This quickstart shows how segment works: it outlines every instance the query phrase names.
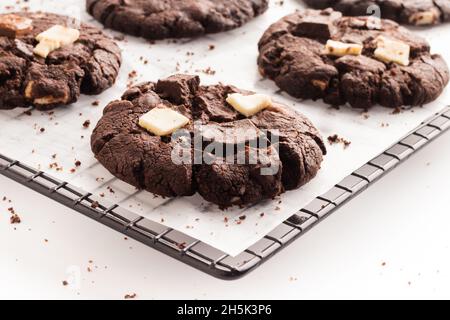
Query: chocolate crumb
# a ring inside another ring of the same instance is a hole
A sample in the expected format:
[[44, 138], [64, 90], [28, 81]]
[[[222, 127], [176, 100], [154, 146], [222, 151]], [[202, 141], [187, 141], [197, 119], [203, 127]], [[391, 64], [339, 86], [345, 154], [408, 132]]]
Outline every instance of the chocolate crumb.
[[332, 145], [336, 144], [341, 143], [344, 145], [344, 149], [348, 148], [351, 144], [351, 142], [341, 137], [340, 137], [336, 134], [333, 135], [328, 137], [328, 141], [330, 145]]
[[401, 113], [402, 109], [399, 107], [397, 107], [390, 113], [394, 115], [397, 114]]
[[84, 129], [85, 128], [88, 128], [89, 127], [91, 123], [90, 120], [86, 120], [83, 124]]
[[21, 222], [21, 218], [15, 213], [14, 212], [10, 218], [10, 223], [13, 224], [20, 224]]
[[182, 242], [184, 243], [178, 243], [177, 246], [180, 250], [184, 250], [185, 249], [187, 244], [185, 243], [187, 242]]
[[95, 209], [99, 207], [99, 202], [98, 201], [94, 201], [93, 203], [92, 201], [91, 207]]
[[133, 294], [126, 294], [124, 297], [124, 299], [134, 299], [138, 296], [137, 295], [136, 293], [131, 293]]

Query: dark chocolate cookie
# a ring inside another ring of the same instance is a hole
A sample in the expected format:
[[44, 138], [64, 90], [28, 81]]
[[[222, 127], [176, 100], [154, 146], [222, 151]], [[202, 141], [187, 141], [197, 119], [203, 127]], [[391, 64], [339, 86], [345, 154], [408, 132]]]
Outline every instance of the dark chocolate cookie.
[[[103, 117], [97, 125], [91, 138], [91, 146], [96, 157], [112, 174], [134, 186], [166, 197], [188, 196], [198, 192], [207, 200], [223, 207], [252, 204], [265, 199], [270, 199], [287, 190], [295, 189], [309, 182], [319, 170], [326, 149], [320, 134], [307, 118], [285, 106], [276, 103], [251, 117], [246, 118], [226, 102], [228, 95], [233, 93], [252, 94], [232, 86], [222, 85], [201, 86], [198, 76], [175, 75], [155, 83], [150, 82], [129, 89], [120, 100], [112, 102], [105, 108]], [[187, 140], [180, 136], [155, 136], [138, 124], [142, 115], [161, 106], [174, 110], [188, 118], [191, 122], [184, 128]], [[186, 161], [173, 161], [173, 154], [179, 155], [182, 150]], [[218, 147], [222, 146], [226, 153], [217, 153]], [[249, 162], [251, 157], [259, 153], [258, 157]]]
[[[414, 35], [394, 22], [370, 17], [342, 17], [341, 13], [329, 9], [321, 11], [313, 10], [300, 11], [285, 17], [271, 26], [265, 33], [259, 43], [259, 54], [258, 63], [261, 74], [273, 80], [280, 88], [296, 98], [317, 100], [322, 98], [327, 104], [338, 105], [348, 103], [354, 107], [367, 109], [376, 103], [393, 108], [405, 105], [423, 105], [436, 99], [442, 92], [449, 80], [449, 71], [446, 63], [440, 55], [430, 53], [430, 45], [423, 39]], [[380, 38], [388, 39], [408, 48], [407, 57], [408, 63], [404, 65], [380, 58], [377, 54]], [[335, 41], [342, 45], [354, 44], [360, 47], [360, 54], [336, 56], [326, 51], [326, 44]]]
[[[47, 13], [29, 13], [0, 14], [0, 109], [34, 106], [38, 109], [46, 110], [62, 105], [67, 105], [78, 100], [80, 93], [93, 95], [100, 93], [113, 85], [117, 77], [121, 63], [121, 53], [119, 48], [113, 40], [97, 28], [84, 24], [80, 24], [74, 19], [59, 15]], [[37, 35], [57, 25], [79, 30], [79, 38], [71, 44], [63, 45], [58, 49], [51, 51], [46, 58], [35, 53], [35, 48], [39, 43], [36, 39]]]
[[268, 7], [268, 0], [141, 0], [86, 0], [88, 12], [107, 27], [129, 34], [150, 39], [180, 38], [185, 37], [194, 37], [209, 33], [222, 32], [239, 27], [250, 20], [266, 11]]
[[362, 16], [367, 15], [380, 14], [382, 18], [393, 20], [403, 24], [420, 25], [432, 25], [444, 22], [450, 21], [450, 0], [303, 0], [311, 7], [317, 9], [324, 9], [330, 7], [343, 13], [349, 16]]

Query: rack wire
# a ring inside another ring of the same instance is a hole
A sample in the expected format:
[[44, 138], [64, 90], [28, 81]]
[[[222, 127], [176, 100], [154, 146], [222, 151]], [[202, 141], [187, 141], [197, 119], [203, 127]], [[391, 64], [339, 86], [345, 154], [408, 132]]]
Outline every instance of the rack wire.
[[450, 128], [450, 105], [422, 124], [403, 139], [335, 185], [331, 190], [313, 200], [310, 204], [292, 216], [263, 238], [236, 257], [231, 256], [183, 233], [137, 215], [116, 204], [110, 206], [106, 206], [94, 198], [92, 193], [87, 193], [66, 182], [57, 179], [46, 173], [35, 169], [19, 161], [0, 154], [0, 174], [5, 176], [70, 208], [111, 228], [189, 265], [218, 278], [229, 280], [240, 278], [256, 268], [315, 226], [340, 207], [360, 193], [424, 146]]

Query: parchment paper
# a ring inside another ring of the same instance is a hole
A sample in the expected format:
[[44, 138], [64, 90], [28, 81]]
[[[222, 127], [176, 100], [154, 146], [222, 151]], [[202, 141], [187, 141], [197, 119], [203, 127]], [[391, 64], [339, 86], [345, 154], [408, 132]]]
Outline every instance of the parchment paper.
[[[24, 114], [24, 110], [0, 111], [0, 152], [38, 168], [102, 198], [105, 202], [118, 203], [131, 211], [178, 230], [207, 243], [233, 256], [239, 254], [316, 197], [327, 191], [339, 181], [396, 142], [434, 113], [442, 109], [449, 100], [449, 89], [434, 103], [402, 112], [394, 115], [390, 109], [375, 107], [366, 114], [347, 107], [332, 109], [319, 102], [297, 101], [286, 95], [281, 95], [271, 81], [262, 79], [257, 70], [257, 42], [266, 28], [281, 17], [303, 7], [302, 1], [285, 0], [283, 5], [279, 5], [279, 1], [271, 1], [269, 12], [237, 30], [193, 40], [161, 41], [152, 44], [145, 40], [127, 36], [119, 43], [123, 50], [123, 64], [120, 77], [114, 87], [97, 97], [84, 96], [74, 105], [49, 112], [33, 111], [31, 115]], [[135, 69], [139, 75], [131, 80], [135, 82], [158, 79], [179, 72], [195, 73], [200, 75], [204, 84], [221, 82], [235, 85], [242, 88], [272, 95], [275, 99], [287, 104], [307, 115], [320, 130], [325, 139], [331, 135], [336, 134], [350, 141], [351, 145], [345, 150], [342, 145], [328, 146], [329, 152], [318, 175], [312, 182], [300, 189], [286, 193], [274, 201], [267, 201], [246, 209], [234, 208], [224, 211], [203, 201], [199, 195], [187, 198], [163, 199], [146, 192], [139, 192], [132, 187], [112, 177], [93, 157], [89, 143], [91, 131], [100, 117], [104, 106], [112, 100], [120, 98], [130, 80], [128, 76]], [[98, 25], [84, 10], [84, 0], [31, 0], [24, 4], [32, 10], [43, 10], [75, 16]], [[446, 49], [450, 24], [417, 31], [432, 43], [433, 51], [443, 53], [450, 62], [450, 50]], [[0, 11], [13, 11], [22, 8], [15, 0], [3, 0], [0, 5]], [[92, 123], [87, 129], [82, 126], [87, 119]], [[238, 224], [239, 216], [246, 214], [246, 219]], [[99, 106], [91, 105], [96, 99], [100, 102]], [[81, 161], [81, 167], [74, 166], [77, 160]], [[119, 35], [119, 33], [107, 30], [110, 34]]]

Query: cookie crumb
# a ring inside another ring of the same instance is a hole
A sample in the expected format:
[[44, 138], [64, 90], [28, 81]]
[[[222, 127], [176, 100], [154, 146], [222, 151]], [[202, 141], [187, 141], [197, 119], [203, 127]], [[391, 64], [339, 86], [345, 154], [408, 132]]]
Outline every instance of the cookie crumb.
[[328, 137], [328, 141], [330, 145], [338, 144], [339, 143], [343, 144], [345, 150], [347, 148], [351, 145], [351, 142], [341, 137], [340, 137], [336, 134], [333, 135]]
[[397, 107], [390, 113], [394, 115], [396, 114], [400, 114], [402, 110], [400, 107]]
[[21, 218], [15, 213], [14, 212], [10, 218], [10, 223], [13, 224], [20, 224], [21, 222]]
[[91, 207], [95, 209], [99, 207], [99, 202], [98, 201], [94, 201], [93, 203], [92, 201]]
[[83, 124], [82, 126], [85, 128], [89, 128], [90, 124], [91, 124], [90, 120], [86, 120]]
[[131, 293], [133, 294], [126, 294], [124, 297], [124, 299], [134, 299], [138, 296], [137, 295], [136, 293]]
[[180, 250], [184, 250], [186, 247], [187, 243], [185, 242], [181, 243], [178, 243], [177, 246]]

